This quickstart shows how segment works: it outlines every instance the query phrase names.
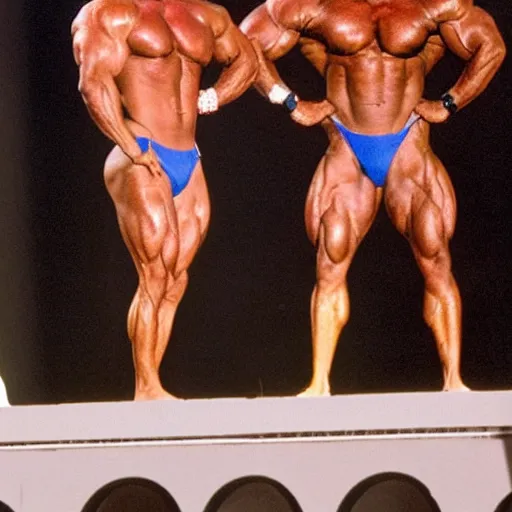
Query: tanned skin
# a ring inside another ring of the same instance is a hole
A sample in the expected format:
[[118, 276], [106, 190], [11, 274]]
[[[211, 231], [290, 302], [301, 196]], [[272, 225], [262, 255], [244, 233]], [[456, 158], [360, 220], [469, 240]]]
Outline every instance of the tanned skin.
[[[461, 301], [458, 288], [452, 273], [449, 245], [456, 223], [456, 203], [452, 184], [445, 169], [429, 145], [430, 124], [445, 122], [450, 114], [441, 101], [429, 101], [423, 98], [425, 77], [448, 49], [467, 63], [462, 74], [450, 91], [459, 109], [465, 107], [485, 89], [505, 58], [505, 46], [492, 18], [470, 0], [269, 0], [249, 15], [240, 26], [259, 51], [260, 71], [255, 87], [266, 96], [274, 83], [284, 85], [273, 62], [299, 44], [304, 55], [326, 80], [326, 100], [319, 102], [300, 101], [291, 118], [303, 125], [323, 124], [331, 142], [314, 175], [305, 206], [306, 230], [311, 241], [317, 248], [317, 279], [311, 302], [313, 377], [303, 396], [330, 395], [329, 375], [339, 337], [349, 318], [349, 299], [346, 280], [347, 272], [357, 249], [371, 225], [383, 198], [392, 223], [408, 240], [425, 283], [424, 318], [435, 336], [444, 374], [444, 390], [466, 390], [460, 374], [461, 330]], [[419, 116], [394, 158], [384, 187], [376, 187], [362, 171], [350, 148], [328, 117], [334, 113], [350, 131], [368, 134], [388, 134], [400, 131], [413, 113]]]
[[252, 84], [257, 72], [257, 60], [251, 44], [233, 23], [224, 7], [200, 0], [94, 0], [82, 8], [72, 25], [74, 53], [80, 72], [79, 88], [92, 119], [116, 145], [106, 160], [104, 171], [105, 183], [115, 205], [121, 233], [137, 268], [139, 285], [128, 314], [128, 334], [132, 343], [135, 372], [135, 400], [170, 398], [160, 382], [159, 368], [168, 343], [177, 307], [184, 294], [188, 280], [188, 269], [206, 233], [210, 215], [210, 204], [202, 166], [198, 163], [186, 188], [173, 198], [170, 182], [152, 150], [142, 153], [134, 136], [144, 136], [172, 149], [187, 150], [194, 148], [201, 72], [211, 61], [218, 61], [224, 67], [214, 87], [221, 106], [237, 98]]

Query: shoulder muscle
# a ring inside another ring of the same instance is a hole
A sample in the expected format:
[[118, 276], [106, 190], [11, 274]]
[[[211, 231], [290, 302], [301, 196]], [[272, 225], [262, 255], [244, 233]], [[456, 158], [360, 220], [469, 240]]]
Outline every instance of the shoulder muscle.
[[206, 21], [212, 31], [215, 38], [220, 37], [231, 27], [234, 25], [231, 18], [229, 13], [226, 8], [220, 5], [212, 3], [206, 3]]
[[473, 9], [473, 0], [430, 0], [428, 4], [428, 10], [434, 21], [438, 23], [442, 23], [450, 21], [455, 21], [460, 19]]
[[124, 54], [127, 50], [126, 40], [137, 19], [138, 11], [131, 1], [119, 0], [95, 0], [82, 8], [72, 24], [73, 48], [76, 62], [81, 65], [86, 61], [95, 64], [102, 63], [113, 72], [118, 71], [119, 63], [123, 60]]
[[318, 0], [267, 0], [266, 4], [269, 14], [276, 24], [290, 30], [300, 32], [307, 27], [308, 23], [318, 14], [319, 8]]

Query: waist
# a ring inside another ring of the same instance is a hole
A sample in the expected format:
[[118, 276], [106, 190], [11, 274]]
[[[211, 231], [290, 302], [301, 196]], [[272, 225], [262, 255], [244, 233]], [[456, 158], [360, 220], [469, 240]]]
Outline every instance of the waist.
[[331, 120], [340, 131], [349, 132], [355, 135], [371, 138], [372, 137], [378, 137], [394, 135], [399, 135], [410, 128], [414, 123], [420, 119], [420, 116], [414, 112], [411, 112], [405, 123], [401, 123], [401, 125], [398, 129], [394, 129], [378, 133], [370, 132], [364, 131], [366, 130], [355, 129], [351, 126], [350, 128], [345, 125], [336, 114], [331, 116]]
[[154, 150], [160, 158], [165, 159], [169, 158], [184, 157], [191, 155], [201, 156], [197, 144], [194, 143], [191, 148], [183, 149], [177, 149], [160, 143], [151, 138], [141, 136], [137, 136], [136, 139], [137, 143], [142, 151], [145, 152], [150, 148]]
[[350, 129], [356, 132], [380, 134], [397, 132], [405, 125], [421, 98], [423, 87], [414, 80], [402, 84], [386, 83], [380, 83], [371, 87], [367, 79], [360, 79], [351, 76], [350, 81], [345, 75], [336, 83], [332, 81], [328, 84], [327, 95], [328, 100], [334, 105], [338, 118]]
[[187, 127], [186, 129], [180, 126], [168, 126], [156, 125], [153, 123], [145, 123], [139, 119], [136, 120], [130, 119], [125, 121], [135, 138], [144, 138], [150, 140], [154, 143], [164, 147], [178, 151], [188, 151], [195, 147], [195, 123], [193, 128]]

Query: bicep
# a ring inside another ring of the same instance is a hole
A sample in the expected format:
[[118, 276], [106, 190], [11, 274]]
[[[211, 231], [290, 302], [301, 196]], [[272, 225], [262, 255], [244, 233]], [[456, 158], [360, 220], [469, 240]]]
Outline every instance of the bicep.
[[219, 63], [228, 65], [243, 54], [246, 55], [248, 54], [253, 55], [253, 50], [249, 41], [233, 23], [226, 12], [224, 16], [222, 31], [214, 36], [213, 57]]
[[271, 17], [266, 4], [263, 4], [253, 11], [242, 23], [240, 27], [249, 39], [254, 39], [258, 42], [265, 56], [271, 60], [277, 60], [291, 50], [297, 43], [300, 37], [299, 33], [295, 31], [282, 26]]
[[502, 46], [503, 42], [500, 34], [492, 17], [482, 9], [478, 7], [471, 7], [461, 18], [455, 21], [448, 21], [440, 25], [440, 32], [444, 42], [451, 51], [464, 60], [470, 60], [473, 55], [484, 45], [497, 46]]

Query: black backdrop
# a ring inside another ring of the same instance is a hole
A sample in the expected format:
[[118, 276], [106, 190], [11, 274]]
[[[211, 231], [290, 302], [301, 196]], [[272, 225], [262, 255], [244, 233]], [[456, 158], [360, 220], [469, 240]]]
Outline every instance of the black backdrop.
[[[72, 57], [69, 25], [83, 2], [76, 0], [27, 0], [3, 13], [4, 34], [3, 117], [2, 137], [18, 141], [4, 158], [6, 179], [14, 180], [16, 187], [5, 189], [3, 216], [5, 255], [0, 252], [1, 276], [14, 285], [2, 287], [2, 320], [11, 326], [0, 340], [0, 368], [14, 403], [129, 399], [132, 395], [133, 377], [130, 346], [125, 332], [126, 314], [136, 287], [136, 274], [118, 233], [113, 207], [103, 185], [102, 165], [111, 145], [90, 121], [77, 91], [77, 72]], [[163, 382], [172, 392], [185, 397], [252, 396], [295, 393], [306, 384], [310, 371], [309, 299], [314, 279], [314, 252], [304, 232], [303, 207], [309, 181], [327, 143], [322, 128], [300, 128], [252, 91], [216, 115], [199, 120], [198, 137], [212, 200], [212, 220], [208, 237], [192, 267], [190, 286], [179, 310], [173, 335], [161, 369]], [[474, 389], [508, 388], [512, 380], [512, 354], [509, 343], [512, 321], [509, 311], [511, 278], [509, 221], [512, 184], [510, 157], [511, 62], [509, 58], [487, 92], [448, 123], [432, 129], [432, 144], [450, 172], [458, 196], [459, 220], [452, 246], [455, 274], [461, 288], [464, 310], [463, 376]], [[422, 281], [405, 241], [394, 232], [383, 210], [359, 251], [349, 275], [353, 316], [342, 337], [333, 370], [332, 385], [334, 393], [352, 393], [441, 389], [441, 372], [432, 335], [422, 320]], [[287, 80], [304, 97], [321, 98], [323, 83], [296, 52], [283, 59], [279, 66]], [[437, 97], [454, 82], [462, 66], [451, 56], [435, 69], [428, 84], [428, 96]], [[509, 45], [511, 41], [512, 11], [506, 0], [480, 2], [496, 19]], [[237, 23], [259, 3], [223, 1]], [[204, 74], [204, 85], [212, 84], [218, 71], [214, 66]]]

